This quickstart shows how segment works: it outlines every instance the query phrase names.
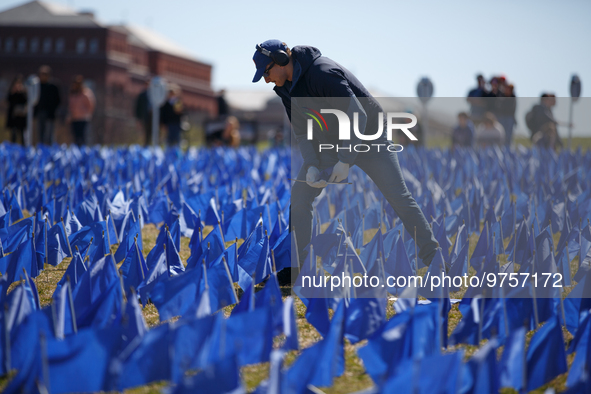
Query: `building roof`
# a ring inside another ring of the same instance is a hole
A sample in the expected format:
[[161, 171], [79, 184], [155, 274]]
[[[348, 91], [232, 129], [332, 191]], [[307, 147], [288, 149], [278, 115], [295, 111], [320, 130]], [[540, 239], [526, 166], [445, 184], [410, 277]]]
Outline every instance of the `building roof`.
[[146, 49], [165, 53], [179, 57], [199, 61], [199, 59], [188, 50], [169, 39], [152, 30], [143, 27], [132, 25], [125, 25], [121, 26], [112, 26], [118, 30], [126, 32], [128, 36], [128, 40], [131, 44], [146, 48]]
[[129, 43], [146, 49], [160, 52], [195, 61], [201, 61], [193, 53], [167, 38], [152, 30], [142, 27], [131, 25], [118, 25], [108, 26], [97, 21], [91, 12], [78, 12], [70, 7], [59, 4], [35, 0], [7, 10], [0, 12], [0, 26], [57, 27], [101, 27], [115, 30], [127, 34]]
[[64, 5], [40, 1], [32, 1], [16, 7], [0, 12], [0, 26], [44, 26], [77, 27], [101, 27], [102, 25], [96, 21], [93, 15], [89, 13], [80, 13]]

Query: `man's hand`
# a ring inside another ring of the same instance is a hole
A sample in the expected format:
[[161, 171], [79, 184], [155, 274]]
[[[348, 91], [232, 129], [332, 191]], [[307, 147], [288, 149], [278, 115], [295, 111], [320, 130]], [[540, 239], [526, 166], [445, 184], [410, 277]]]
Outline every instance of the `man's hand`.
[[326, 187], [327, 184], [325, 180], [321, 180], [320, 177], [320, 172], [317, 167], [312, 166], [308, 168], [308, 169], [306, 177], [306, 181], [309, 186], [316, 188], [322, 188]]
[[346, 179], [347, 179], [350, 167], [349, 164], [344, 163], [340, 161], [333, 167], [332, 173], [328, 181], [328, 182], [332, 182], [339, 183]]

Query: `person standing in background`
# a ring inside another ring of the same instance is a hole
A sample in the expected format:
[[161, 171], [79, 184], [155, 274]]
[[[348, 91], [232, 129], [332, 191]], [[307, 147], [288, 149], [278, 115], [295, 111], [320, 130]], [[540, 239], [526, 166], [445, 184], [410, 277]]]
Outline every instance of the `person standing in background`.
[[510, 84], [502, 84], [501, 88], [503, 96], [497, 99], [499, 102], [498, 111], [499, 109], [498, 120], [503, 127], [505, 132], [505, 144], [508, 149], [511, 145], [513, 136], [513, 130], [516, 123], [515, 115], [516, 109], [516, 97], [514, 93], [514, 85]]
[[500, 146], [504, 144], [505, 138], [505, 132], [502, 125], [496, 120], [495, 116], [491, 112], [487, 112], [484, 116], [483, 121], [476, 129], [476, 138], [477, 142], [480, 147], [485, 148], [491, 146]]
[[241, 139], [239, 130], [240, 128], [240, 124], [238, 120], [235, 116], [229, 116], [226, 120], [226, 124], [224, 130], [222, 134], [222, 139], [226, 146], [233, 147], [239, 147]]
[[458, 114], [458, 125], [453, 129], [452, 136], [452, 150], [458, 147], [462, 147], [466, 148], [473, 147], [474, 143], [474, 138], [475, 132], [473, 122], [469, 118], [468, 113], [462, 112]]
[[39, 68], [40, 92], [39, 99], [34, 109], [34, 114], [37, 119], [38, 127], [39, 143], [50, 145], [55, 142], [55, 137], [54, 133], [55, 127], [55, 117], [56, 111], [61, 102], [59, 90], [57, 86], [50, 82], [51, 72], [51, 67], [44, 65]]
[[149, 146], [151, 141], [152, 127], [152, 110], [151, 105], [149, 100], [148, 91], [150, 80], [146, 80], [144, 90], [140, 93], [136, 99], [135, 106], [135, 117], [138, 124], [138, 128], [142, 128], [144, 132], [144, 145], [145, 147]]
[[477, 77], [477, 82], [478, 86], [474, 89], [471, 90], [468, 94], [467, 100], [470, 105], [470, 115], [472, 120], [477, 124], [482, 120], [484, 115], [486, 111], [486, 103], [484, 97], [486, 97], [488, 93], [485, 87], [486, 84], [483, 76], [480, 73]]
[[13, 81], [10, 86], [7, 97], [8, 106], [6, 120], [6, 128], [10, 129], [12, 143], [17, 143], [17, 139], [20, 140], [19, 144], [24, 144], [24, 129], [26, 128], [27, 120], [27, 93], [23, 83], [22, 76], [18, 75]]
[[169, 87], [168, 98], [164, 105], [160, 109], [160, 120], [161, 124], [165, 125], [167, 129], [167, 146], [179, 146], [181, 137], [181, 122], [184, 111], [184, 106], [181, 97], [181, 91], [179, 85], [174, 84]]
[[487, 111], [493, 114], [497, 119], [500, 112], [500, 97], [504, 97], [500, 90], [500, 85], [501, 85], [499, 77], [493, 77], [490, 81], [490, 85], [491, 89], [485, 95], [486, 107]]
[[95, 108], [95, 97], [91, 90], [84, 85], [83, 76], [79, 75], [74, 78], [71, 86], [68, 109], [69, 110], [68, 119], [70, 123], [74, 143], [79, 146], [85, 145], [85, 133]]
[[229, 107], [225, 98], [226, 91], [223, 88], [219, 93], [217, 98], [218, 106], [218, 118], [223, 117], [229, 115]]

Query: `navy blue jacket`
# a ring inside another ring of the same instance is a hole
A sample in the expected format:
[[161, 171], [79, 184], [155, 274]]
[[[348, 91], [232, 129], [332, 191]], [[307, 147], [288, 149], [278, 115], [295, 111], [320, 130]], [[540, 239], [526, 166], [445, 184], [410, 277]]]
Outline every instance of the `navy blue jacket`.
[[[335, 150], [322, 152], [322, 157], [318, 148], [319, 144], [331, 144], [335, 146], [345, 146], [349, 144], [386, 142], [383, 134], [379, 141], [371, 141], [363, 142], [356, 138], [351, 130], [352, 141], [338, 141], [338, 124], [336, 116], [332, 114], [327, 114], [323, 116], [327, 123], [329, 131], [323, 133], [315, 132], [313, 140], [307, 140], [306, 118], [297, 104], [292, 109], [292, 98], [294, 103], [306, 101], [297, 98], [358, 98], [358, 100], [335, 100], [338, 102], [346, 102], [348, 107], [338, 108], [349, 114], [349, 120], [353, 123], [353, 112], [360, 113], [359, 131], [363, 134], [375, 134], [378, 129], [378, 113], [383, 111], [380, 105], [369, 92], [353, 74], [345, 68], [329, 58], [322, 56], [320, 51], [316, 48], [308, 46], [296, 46], [292, 49], [293, 73], [292, 81], [287, 81], [283, 86], [274, 88], [275, 92], [282, 100], [293, 127], [294, 134], [299, 146], [306, 168], [310, 166], [325, 167], [336, 164], [338, 160], [353, 165], [357, 155], [355, 151], [340, 150], [337, 155]], [[333, 100], [326, 100], [325, 108], [333, 108], [338, 107]]]

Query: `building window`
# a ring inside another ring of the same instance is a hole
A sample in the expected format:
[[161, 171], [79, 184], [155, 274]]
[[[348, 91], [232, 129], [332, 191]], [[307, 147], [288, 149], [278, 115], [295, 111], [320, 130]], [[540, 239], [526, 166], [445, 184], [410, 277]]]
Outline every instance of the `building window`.
[[39, 48], [39, 38], [37, 37], [35, 37], [31, 39], [30, 44], [30, 49], [31, 53], [37, 53], [37, 52]]
[[76, 43], [76, 52], [79, 54], [81, 54], [85, 52], [86, 48], [86, 42], [85, 38], [79, 38]]
[[55, 49], [56, 53], [63, 53], [65, 48], [65, 42], [64, 38], [58, 38], [56, 41], [55, 45]]
[[25, 52], [26, 48], [26, 38], [24, 37], [22, 37], [18, 39], [17, 50], [20, 54], [21, 53]]
[[7, 37], [5, 41], [5, 52], [10, 53], [8, 52], [12, 52], [13, 48], [13, 38], [11, 37]]
[[52, 40], [50, 37], [46, 37], [43, 42], [43, 51], [44, 53], [48, 53], [51, 52], [52, 44]]
[[96, 38], [94, 38], [90, 40], [89, 45], [89, 53], [94, 54], [96, 54], [98, 51], [98, 44], [99, 46], [98, 39]]

